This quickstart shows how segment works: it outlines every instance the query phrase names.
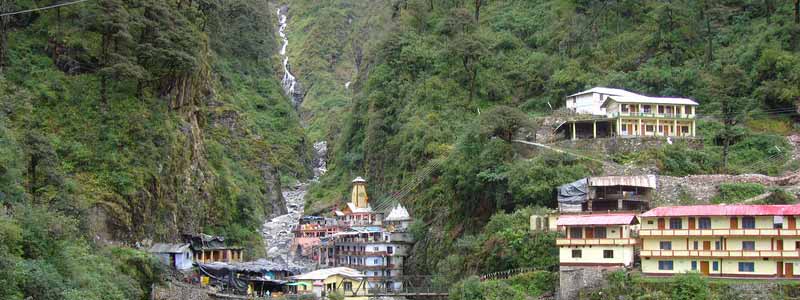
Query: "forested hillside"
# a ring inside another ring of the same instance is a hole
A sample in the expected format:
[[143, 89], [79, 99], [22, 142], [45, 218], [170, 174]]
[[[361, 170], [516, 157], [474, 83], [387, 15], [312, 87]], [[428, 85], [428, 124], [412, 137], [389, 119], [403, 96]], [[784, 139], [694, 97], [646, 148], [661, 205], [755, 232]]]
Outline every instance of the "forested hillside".
[[[4, 206], [0, 224], [0, 299], [145, 299], [151, 282], [158, 280], [158, 265], [151, 257], [126, 248], [104, 247], [105, 243], [133, 245], [145, 241], [174, 241], [182, 233], [212, 233], [225, 235], [231, 243], [246, 245], [248, 258], [265, 252], [258, 231], [264, 218], [285, 208], [280, 192], [281, 182], [309, 176], [305, 137], [296, 114], [280, 89], [273, 12], [266, 1], [197, 1], [97, 0], [51, 9], [0, 17], [0, 201]], [[0, 12], [20, 11], [66, 1], [2, 1]]]
[[[692, 148], [680, 141], [662, 148], [601, 159], [633, 164], [648, 162], [667, 175], [759, 173], [777, 175], [798, 168], [785, 137], [798, 129], [793, 117], [800, 92], [800, 24], [796, 4], [783, 1], [438, 1], [392, 1], [381, 7], [386, 25], [382, 27], [355, 27], [351, 30], [382, 30], [358, 69], [352, 100], [332, 152], [331, 173], [312, 190], [310, 202], [319, 209], [340, 200], [351, 174], [366, 174], [375, 204], [397, 192], [416, 177], [424, 177], [420, 187], [403, 200], [422, 221], [416, 227], [419, 238], [413, 257], [415, 271], [456, 274], [488, 272], [523, 266], [551, 267], [553, 262], [533, 260], [519, 261], [506, 248], [531, 249], [538, 238], [509, 231], [484, 231], [483, 226], [495, 214], [530, 206], [555, 207], [554, 186], [603, 171], [596, 163], [556, 154], [520, 159], [511, 142], [520, 132], [536, 130], [537, 120], [564, 105], [563, 96], [598, 85], [622, 88], [646, 94], [693, 98], [700, 102], [702, 148]], [[359, 1], [335, 1], [330, 7], [345, 7]], [[317, 45], [337, 41], [336, 37], [322, 35]], [[307, 13], [294, 11], [301, 18]]]

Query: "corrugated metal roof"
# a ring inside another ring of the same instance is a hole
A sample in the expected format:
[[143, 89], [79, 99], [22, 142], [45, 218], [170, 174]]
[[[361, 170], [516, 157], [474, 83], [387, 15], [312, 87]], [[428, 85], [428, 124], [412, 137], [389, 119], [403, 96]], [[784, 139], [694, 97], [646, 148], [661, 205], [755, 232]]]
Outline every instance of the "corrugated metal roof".
[[614, 96], [612, 95], [603, 102], [600, 107], [605, 107], [610, 101], [614, 101], [620, 103], [642, 103], [663, 104], [686, 105], [700, 105], [693, 100], [686, 98], [660, 97], [652, 97], [640, 95], [626, 96]]
[[597, 93], [610, 95], [627, 96], [638, 96], [638, 94], [625, 90], [621, 89], [602, 87], [595, 87], [590, 89], [567, 96], [568, 97], [572, 97], [585, 94], [592, 93]]
[[636, 223], [636, 216], [633, 214], [590, 214], [586, 215], [563, 215], [559, 216], [557, 222], [556, 221], [557, 226], [573, 226], [596, 225], [628, 225]]
[[588, 186], [631, 186], [651, 188], [655, 188], [657, 187], [655, 175], [643, 175], [641, 176], [613, 176], [591, 177], [588, 178]]
[[148, 252], [153, 253], [183, 253], [189, 250], [190, 244], [186, 243], [182, 244], [160, 243], [157, 243], [148, 249]]
[[299, 280], [323, 280], [331, 276], [336, 275], [341, 275], [346, 277], [355, 278], [362, 278], [366, 276], [355, 269], [344, 267], [337, 267], [335, 268], [331, 268], [318, 270], [311, 272], [291, 277], [292, 279]]
[[696, 205], [692, 206], [683, 206], [661, 207], [653, 209], [642, 214], [642, 217], [658, 217], [681, 216], [752, 216], [775, 215], [800, 215], [800, 205]]

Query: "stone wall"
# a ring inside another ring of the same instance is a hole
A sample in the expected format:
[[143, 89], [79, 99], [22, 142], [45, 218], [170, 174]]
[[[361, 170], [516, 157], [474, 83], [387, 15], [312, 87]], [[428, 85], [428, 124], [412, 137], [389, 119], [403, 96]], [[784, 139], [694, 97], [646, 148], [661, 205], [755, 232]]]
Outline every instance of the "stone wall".
[[800, 184], [800, 177], [793, 175], [781, 177], [775, 177], [758, 174], [744, 174], [740, 175], [692, 175], [684, 177], [661, 176], [657, 176], [657, 189], [655, 198], [658, 205], [671, 205], [684, 204], [679, 202], [682, 194], [696, 200], [699, 203], [707, 203], [713, 196], [717, 195], [719, 185], [725, 183], [757, 183], [769, 187], [795, 185]]
[[578, 299], [580, 291], [584, 289], [594, 289], [602, 287], [607, 283], [605, 274], [615, 269], [599, 267], [565, 267], [561, 266], [559, 272], [559, 287], [557, 295], [557, 300], [571, 300]]
[[209, 300], [213, 299], [209, 295], [209, 290], [201, 287], [180, 283], [167, 282], [164, 286], [157, 286], [153, 288], [152, 300]]

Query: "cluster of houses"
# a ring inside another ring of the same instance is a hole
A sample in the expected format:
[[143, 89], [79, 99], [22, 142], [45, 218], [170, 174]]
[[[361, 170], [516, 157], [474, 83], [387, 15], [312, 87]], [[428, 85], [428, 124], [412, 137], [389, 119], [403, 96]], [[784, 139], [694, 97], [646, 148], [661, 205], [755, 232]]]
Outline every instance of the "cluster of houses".
[[177, 270], [191, 273], [190, 278], [198, 284], [215, 286], [228, 293], [261, 296], [289, 293], [296, 294], [311, 294], [319, 298], [334, 293], [345, 294], [349, 300], [365, 297], [370, 289], [389, 291], [402, 289], [404, 261], [413, 242], [409, 230], [412, 219], [406, 208], [398, 204], [386, 212], [375, 211], [370, 204], [366, 188], [366, 180], [358, 176], [353, 182], [351, 198], [343, 209], [334, 211], [334, 218], [314, 216], [303, 216], [294, 231], [295, 236], [291, 245], [295, 256], [315, 261], [319, 270], [302, 274], [303, 269], [287, 264], [262, 259], [254, 261], [244, 261], [241, 247], [226, 245], [224, 237], [205, 235], [184, 235], [183, 243], [158, 243], [149, 248], [149, 252], [155, 255], [165, 264]]
[[413, 242], [409, 229], [412, 220], [406, 208], [399, 204], [387, 212], [374, 211], [370, 204], [366, 188], [366, 180], [360, 177], [352, 181], [351, 199], [343, 209], [334, 211], [335, 218], [305, 218], [295, 231], [294, 245], [296, 254], [314, 260], [321, 267], [345, 267], [354, 269], [364, 275], [370, 288], [379, 289], [396, 290], [402, 288], [402, 280], [404, 261]]
[[651, 176], [608, 176], [589, 178], [559, 187], [560, 213], [546, 218], [538, 216], [531, 219], [532, 230], [559, 230], [564, 236], [558, 239], [560, 265], [564, 268], [630, 268], [638, 265], [644, 275], [661, 276], [694, 271], [709, 276], [759, 278], [797, 278], [796, 267], [800, 267], [800, 231], [797, 227], [797, 220], [800, 216], [800, 205], [700, 205], [647, 208], [655, 186]]

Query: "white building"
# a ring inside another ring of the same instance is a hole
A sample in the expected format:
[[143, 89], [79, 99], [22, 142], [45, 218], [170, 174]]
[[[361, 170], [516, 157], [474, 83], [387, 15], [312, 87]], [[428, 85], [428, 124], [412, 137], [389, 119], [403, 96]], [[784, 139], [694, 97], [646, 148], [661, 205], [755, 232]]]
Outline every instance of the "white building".
[[566, 97], [566, 107], [572, 111], [581, 114], [606, 115], [605, 108], [601, 107], [601, 104], [610, 96], [628, 96], [633, 97], [642, 95], [620, 89], [601, 87], [594, 87], [594, 88], [573, 94]]
[[193, 253], [189, 243], [181, 244], [156, 243], [147, 251], [159, 258], [162, 263], [178, 270], [184, 270], [191, 269], [193, 264]]

